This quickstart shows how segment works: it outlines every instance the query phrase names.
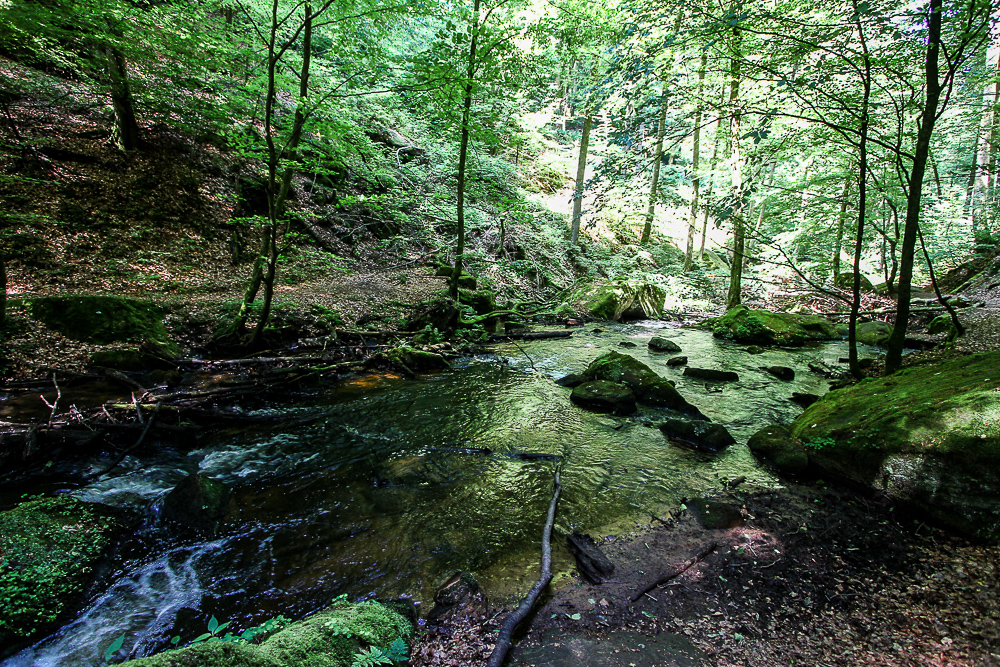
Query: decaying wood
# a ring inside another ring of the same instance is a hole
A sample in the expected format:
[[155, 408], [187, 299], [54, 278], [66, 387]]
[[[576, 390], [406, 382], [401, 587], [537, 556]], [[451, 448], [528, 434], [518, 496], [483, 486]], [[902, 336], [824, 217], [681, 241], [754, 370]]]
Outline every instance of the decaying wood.
[[496, 334], [490, 336], [490, 342], [501, 342], [509, 340], [538, 340], [545, 339], [568, 338], [572, 336], [573, 330], [560, 330], [559, 331], [529, 332], [517, 334]]
[[548, 510], [547, 519], [542, 536], [542, 556], [540, 577], [522, 601], [517, 609], [504, 620], [499, 632], [495, 647], [488, 661], [488, 667], [501, 667], [512, 645], [512, 635], [519, 624], [527, 617], [541, 593], [550, 582], [553, 576], [551, 570], [551, 536], [557, 503], [561, 489], [559, 471], [555, 472], [554, 491]]
[[705, 558], [717, 548], [718, 544], [713, 542], [706, 547], [695, 556], [681, 565], [670, 570], [642, 589], [631, 598], [632, 602], [636, 602], [647, 593], [681, 575], [694, 565]]
[[575, 558], [581, 575], [591, 583], [595, 585], [601, 585], [605, 579], [614, 573], [614, 565], [598, 548], [590, 536], [575, 532], [567, 536], [567, 546]]

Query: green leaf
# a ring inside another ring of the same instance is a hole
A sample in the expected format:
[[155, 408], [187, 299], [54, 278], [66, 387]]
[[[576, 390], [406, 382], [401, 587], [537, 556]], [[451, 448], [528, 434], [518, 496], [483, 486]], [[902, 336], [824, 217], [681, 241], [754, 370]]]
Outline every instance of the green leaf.
[[107, 662], [122, 648], [126, 634], [124, 633], [113, 641], [111, 645], [106, 650], [104, 653], [104, 661]]
[[209, 634], [210, 633], [214, 634], [219, 626], [219, 622], [214, 615], [210, 618], [208, 625]]

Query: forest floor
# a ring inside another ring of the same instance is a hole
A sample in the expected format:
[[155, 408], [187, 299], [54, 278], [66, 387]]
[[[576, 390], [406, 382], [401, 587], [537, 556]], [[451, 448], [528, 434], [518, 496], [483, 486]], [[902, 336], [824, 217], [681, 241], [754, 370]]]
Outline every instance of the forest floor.
[[[725, 529], [704, 529], [696, 513], [700, 501], [691, 500], [678, 517], [653, 521], [645, 531], [601, 539], [601, 548], [617, 567], [611, 578], [597, 587], [581, 579], [555, 590], [539, 611], [510, 664], [516, 667], [567, 667], [594, 664], [610, 667], [837, 665], [892, 667], [926, 665], [983, 666], [1000, 664], [1000, 548], [979, 546], [943, 533], [879, 501], [816, 483], [790, 483], [781, 491], [722, 490], [718, 497], [730, 506], [733, 519]], [[414, 648], [412, 666], [485, 666], [497, 631], [497, 610], [471, 606], [457, 611], [443, 623], [425, 625]], [[670, 581], [631, 601], [644, 587], [714, 545], [710, 554]]]

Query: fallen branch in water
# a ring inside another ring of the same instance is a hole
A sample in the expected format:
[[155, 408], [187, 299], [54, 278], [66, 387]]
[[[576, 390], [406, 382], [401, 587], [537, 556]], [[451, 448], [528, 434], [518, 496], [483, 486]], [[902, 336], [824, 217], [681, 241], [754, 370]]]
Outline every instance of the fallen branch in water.
[[549, 507], [542, 538], [542, 556], [540, 577], [522, 601], [518, 608], [507, 617], [501, 626], [495, 647], [488, 661], [488, 667], [501, 667], [512, 645], [512, 635], [517, 626], [528, 616], [541, 593], [550, 582], [553, 577], [551, 570], [551, 536], [557, 502], [561, 489], [559, 472], [555, 472], [554, 492]]
[[137, 441], [130, 447], [122, 451], [110, 465], [103, 470], [90, 477], [89, 482], [98, 479], [112, 470], [124, 459], [127, 454], [141, 445], [155, 421], [159, 411], [161, 403], [157, 403], [153, 411], [146, 422], [145, 427]]
[[664, 584], [681, 575], [691, 567], [705, 558], [717, 548], [717, 543], [713, 542], [691, 559], [666, 573], [655, 581], [642, 589], [631, 598], [632, 602], [636, 602], [642, 597], [659, 586]]

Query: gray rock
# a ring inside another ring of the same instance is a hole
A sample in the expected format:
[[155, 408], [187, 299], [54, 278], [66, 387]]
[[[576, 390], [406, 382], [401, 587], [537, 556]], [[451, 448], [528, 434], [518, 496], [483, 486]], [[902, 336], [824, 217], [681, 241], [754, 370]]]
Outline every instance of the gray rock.
[[721, 425], [706, 421], [696, 420], [669, 419], [660, 424], [659, 428], [669, 439], [688, 444], [699, 450], [714, 453], [721, 451], [736, 442], [732, 435]]
[[649, 340], [648, 346], [650, 350], [658, 352], [680, 352], [681, 348], [678, 344], [671, 340], [660, 337], [654, 337]]
[[713, 369], [708, 369], [693, 367], [687, 367], [684, 371], [683, 376], [690, 377], [712, 381], [721, 382], [738, 381], [739, 377], [737, 373], [729, 371], [725, 371]]
[[666, 365], [671, 367], [682, 366], [688, 363], [688, 356], [676, 356], [671, 358], [666, 361]]

